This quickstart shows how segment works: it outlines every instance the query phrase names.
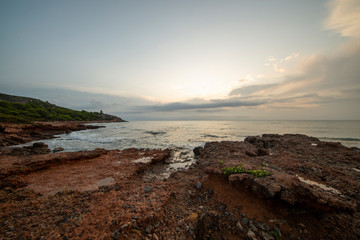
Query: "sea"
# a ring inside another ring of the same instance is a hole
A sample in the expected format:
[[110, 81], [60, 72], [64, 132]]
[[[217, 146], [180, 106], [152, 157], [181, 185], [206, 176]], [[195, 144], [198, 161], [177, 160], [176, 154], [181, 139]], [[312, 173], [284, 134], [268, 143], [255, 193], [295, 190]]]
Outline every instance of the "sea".
[[69, 152], [75, 151], [90, 150], [98, 148], [123, 150], [127, 148], [148, 149], [155, 149], [178, 148], [191, 150], [198, 146], [204, 146], [205, 142], [222, 141], [242, 141], [248, 136], [260, 136], [263, 134], [303, 134], [318, 138], [323, 141], [339, 142], [348, 147], [360, 147], [360, 121], [134, 121], [132, 122], [94, 123], [90, 125], [105, 126], [103, 128], [72, 132], [68, 134], [57, 135], [55, 139], [43, 140], [52, 150], [60, 147]]

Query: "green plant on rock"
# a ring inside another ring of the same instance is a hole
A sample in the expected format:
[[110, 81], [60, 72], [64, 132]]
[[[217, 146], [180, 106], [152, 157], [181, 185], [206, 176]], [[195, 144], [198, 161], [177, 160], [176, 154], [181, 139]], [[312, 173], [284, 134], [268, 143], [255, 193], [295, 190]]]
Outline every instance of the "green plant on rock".
[[270, 174], [270, 172], [260, 169], [262, 170], [245, 170], [242, 166], [242, 164], [241, 164], [237, 167], [226, 167], [222, 169], [222, 170], [226, 176], [233, 174], [247, 173], [253, 175], [255, 178], [269, 176]]
[[281, 236], [281, 232], [278, 230], [272, 230], [274, 231], [270, 231], [269, 234], [274, 237], [275, 240], [280, 240], [282, 235]]
[[262, 162], [261, 165], [261, 170], [264, 166], [265, 167], [268, 165], [264, 162]]
[[264, 177], [270, 175], [270, 172], [269, 172], [265, 170], [247, 170], [246, 173], [248, 173], [254, 176], [255, 178], [260, 177]]
[[219, 162], [221, 165], [225, 163], [223, 162], [225, 161], [221, 160]]

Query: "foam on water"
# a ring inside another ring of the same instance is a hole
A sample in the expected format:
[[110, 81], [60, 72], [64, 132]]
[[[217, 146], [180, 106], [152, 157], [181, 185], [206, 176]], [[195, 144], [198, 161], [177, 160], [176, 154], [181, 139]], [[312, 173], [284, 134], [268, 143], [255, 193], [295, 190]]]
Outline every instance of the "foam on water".
[[96, 148], [114, 149], [137, 148], [139, 149], [144, 148], [159, 149], [172, 148], [192, 149], [198, 146], [203, 146], [206, 142], [217, 141], [242, 141], [245, 137], [270, 133], [275, 133], [279, 134], [292, 133], [303, 134], [319, 138], [320, 140], [340, 142], [346, 146], [351, 147], [360, 147], [360, 121], [141, 121], [136, 122], [112, 123], [96, 123], [91, 125], [105, 126], [105, 128], [93, 129], [66, 134], [58, 135], [57, 139], [43, 140], [52, 149], [61, 147], [68, 151], [92, 150]]

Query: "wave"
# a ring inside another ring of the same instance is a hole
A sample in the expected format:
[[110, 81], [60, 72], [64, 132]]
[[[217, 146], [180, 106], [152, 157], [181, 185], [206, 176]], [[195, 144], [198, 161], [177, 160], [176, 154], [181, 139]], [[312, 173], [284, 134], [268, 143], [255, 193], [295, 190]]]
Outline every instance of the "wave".
[[206, 135], [202, 135], [202, 137], [207, 138], [228, 138], [225, 136], [220, 136], [209, 134], [204, 134]]
[[106, 126], [106, 128], [111, 129], [122, 129], [126, 127], [122, 126]]
[[150, 134], [155, 136], [158, 135], [162, 135], [166, 134], [166, 132], [160, 131], [145, 131], [146, 134]]
[[323, 137], [318, 139], [325, 140], [329, 140], [344, 141], [353, 141], [355, 142], [360, 141], [360, 138], [339, 138], [327, 137]]
[[110, 143], [119, 141], [130, 140], [132, 140], [124, 137], [101, 137], [97, 134], [86, 134], [78, 132], [73, 132], [67, 136], [66, 139], [67, 140], [76, 140], [94, 143]]
[[76, 140], [85, 141], [93, 143], [111, 143], [119, 141], [129, 140], [131, 139], [128, 139], [120, 137], [105, 137], [101, 138], [73, 138], [68, 140]]

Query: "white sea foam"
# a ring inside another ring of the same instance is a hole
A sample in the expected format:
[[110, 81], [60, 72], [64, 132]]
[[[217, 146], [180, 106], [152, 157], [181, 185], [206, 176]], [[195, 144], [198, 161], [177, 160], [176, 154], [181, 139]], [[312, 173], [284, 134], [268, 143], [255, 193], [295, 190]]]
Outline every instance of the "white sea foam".
[[96, 123], [92, 125], [105, 126], [105, 128], [93, 129], [65, 134], [59, 135], [57, 139], [44, 140], [52, 150], [57, 147], [62, 147], [67, 151], [91, 150], [97, 148], [114, 149], [137, 148], [165, 149], [166, 148], [183, 148], [191, 150], [195, 147], [202, 146], [207, 142], [216, 141], [242, 141], [247, 136], [261, 135], [265, 133], [275, 133], [279, 134], [292, 133], [303, 134], [329, 140], [339, 141], [346, 146], [353, 147], [360, 147], [360, 121], [168, 121], [141, 121], [136, 122], [102, 123]]
[[152, 159], [151, 157], [144, 157], [131, 161], [134, 163], [149, 163], [153, 160]]

